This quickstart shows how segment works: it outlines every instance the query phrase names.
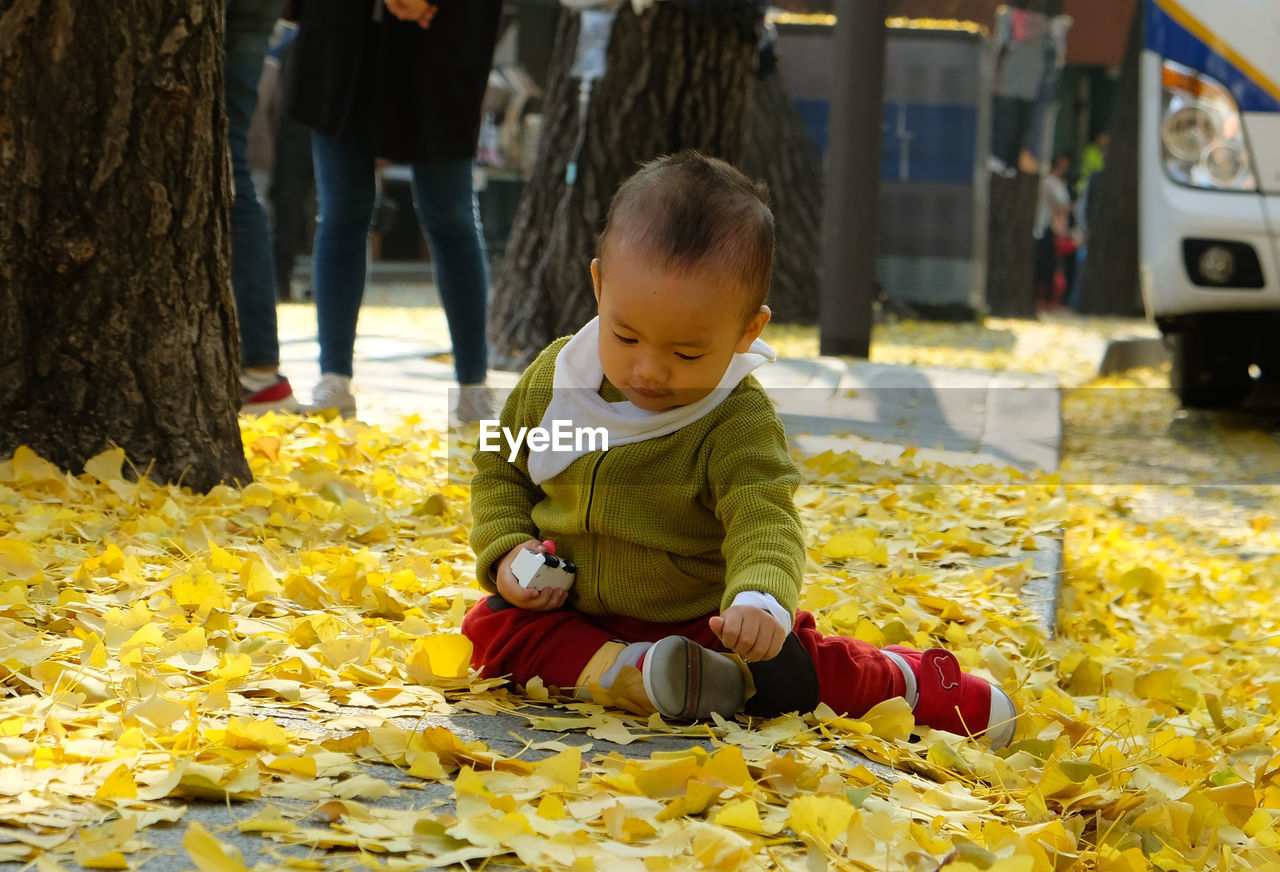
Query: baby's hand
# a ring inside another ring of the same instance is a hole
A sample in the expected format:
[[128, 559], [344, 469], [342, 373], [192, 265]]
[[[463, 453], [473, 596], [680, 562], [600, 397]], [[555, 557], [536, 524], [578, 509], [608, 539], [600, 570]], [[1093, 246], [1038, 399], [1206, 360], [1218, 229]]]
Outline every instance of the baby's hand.
[[520, 608], [535, 611], [547, 611], [561, 608], [568, 596], [569, 590], [548, 587], [540, 589], [527, 589], [521, 586], [510, 569], [512, 563], [521, 550], [529, 550], [539, 553], [549, 550], [544, 544], [536, 540], [528, 540], [509, 551], [500, 562], [496, 571], [496, 584], [498, 594], [509, 603]]
[[745, 661], [749, 662], [772, 659], [779, 653], [788, 634], [769, 612], [755, 606], [737, 605], [726, 609], [721, 616], [713, 616], [710, 620], [710, 627], [724, 645], [732, 650]]

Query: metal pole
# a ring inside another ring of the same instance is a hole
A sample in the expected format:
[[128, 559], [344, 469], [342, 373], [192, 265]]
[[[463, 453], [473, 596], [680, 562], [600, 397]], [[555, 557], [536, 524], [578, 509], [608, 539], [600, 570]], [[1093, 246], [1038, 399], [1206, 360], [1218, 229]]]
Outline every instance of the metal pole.
[[832, 37], [834, 62], [831, 91], [826, 190], [823, 226], [823, 274], [821, 294], [820, 349], [821, 354], [869, 357], [878, 234], [881, 126], [887, 34], [885, 24], [887, 0], [836, 0], [837, 23]]

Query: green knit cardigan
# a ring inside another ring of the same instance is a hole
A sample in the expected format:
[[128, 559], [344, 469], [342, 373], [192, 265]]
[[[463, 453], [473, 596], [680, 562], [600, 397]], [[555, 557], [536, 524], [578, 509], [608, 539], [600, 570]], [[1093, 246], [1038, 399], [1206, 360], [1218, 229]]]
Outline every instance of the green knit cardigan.
[[[770, 594], [794, 616], [806, 558], [804, 531], [793, 501], [800, 474], [788, 455], [784, 431], [768, 397], [754, 376], [747, 376], [722, 403], [702, 418], [669, 435], [586, 454], [540, 486], [533, 483], [528, 472], [529, 448], [524, 445], [513, 463], [504, 439], [501, 452], [476, 450], [471, 496], [473, 523], [471, 538], [479, 584], [493, 593], [496, 566], [510, 549], [529, 539], [554, 539], [558, 555], [577, 564], [577, 578], [567, 605], [587, 615], [620, 615], [656, 622], [684, 621], [725, 610], [743, 590]], [[567, 337], [550, 344], [523, 375], [501, 412], [501, 424], [507, 428], [538, 427], [551, 398], [555, 360]], [[612, 402], [626, 398], [606, 380], [600, 395]]]

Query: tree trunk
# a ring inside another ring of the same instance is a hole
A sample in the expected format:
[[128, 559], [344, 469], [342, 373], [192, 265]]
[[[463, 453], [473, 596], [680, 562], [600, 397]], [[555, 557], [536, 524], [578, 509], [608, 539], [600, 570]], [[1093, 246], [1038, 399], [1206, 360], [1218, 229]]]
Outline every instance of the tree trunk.
[[[1041, 175], [1024, 171], [1025, 157], [1008, 165], [1018, 167], [1017, 175], [1011, 179], [989, 173], [987, 277], [986, 300], [990, 314], [999, 317], [1036, 318], [1036, 304], [1034, 290], [1034, 251], [1033, 232]], [[1022, 0], [1008, 5], [1053, 17], [1062, 13], [1063, 0]], [[1017, 137], [1021, 141], [1030, 114], [1020, 121]], [[1051, 117], [1046, 123], [1054, 123]]]
[[997, 317], [1022, 318], [1036, 318], [1036, 309], [1033, 286], [1034, 270], [1033, 230], [1041, 176], [1020, 171], [1014, 178], [1006, 178], [993, 174], [989, 176], [989, 202], [986, 300], [990, 314]]
[[614, 22], [605, 75], [594, 84], [575, 184], [566, 190], [566, 171], [578, 133], [578, 79], [570, 77], [580, 20], [577, 14], [561, 15], [549, 73], [544, 125], [533, 175], [522, 193], [505, 256], [494, 286], [490, 331], [495, 366], [521, 369], [552, 339], [575, 331], [594, 315], [595, 303], [588, 268], [614, 191], [642, 162], [686, 148], [695, 148], [735, 163], [741, 158], [748, 124], [756, 49], [756, 37], [743, 28], [717, 27], [673, 2], [660, 2], [638, 16], [625, 3]]
[[223, 103], [223, 3], [219, 0], [175, 4], [158, 0], [82, 3], [12, 0], [0, 12], [0, 271], [0, 457], [25, 444], [62, 468], [78, 472], [88, 458], [117, 444], [136, 468], [155, 478], [206, 490], [220, 482], [250, 480], [238, 429], [238, 334], [228, 268], [230, 177]]
[[1139, 185], [1139, 65], [1142, 40], [1142, 13], [1135, 12], [1109, 127], [1111, 138], [1107, 148], [1105, 168], [1094, 183], [1088, 205], [1088, 248], [1081, 288], [1079, 309], [1082, 314], [1139, 316], [1142, 312], [1139, 277]]
[[749, 136], [741, 167], [748, 176], [765, 182], [769, 186], [771, 207], [775, 217], [776, 245], [772, 285], [769, 302], [775, 319], [781, 322], [813, 324], [818, 318], [820, 291], [822, 192], [822, 169], [820, 157], [777, 71], [775, 63], [766, 65], [756, 82]]

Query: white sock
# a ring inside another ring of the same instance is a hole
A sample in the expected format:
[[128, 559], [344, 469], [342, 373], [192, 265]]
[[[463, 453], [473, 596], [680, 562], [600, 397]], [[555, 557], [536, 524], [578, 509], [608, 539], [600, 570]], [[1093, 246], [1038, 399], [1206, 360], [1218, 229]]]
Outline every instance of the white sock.
[[900, 669], [905, 680], [905, 691], [903, 695], [913, 709], [916, 705], [918, 700], [918, 688], [916, 678], [907, 661], [898, 654], [882, 649], [883, 654]]
[[241, 384], [246, 388], [252, 391], [258, 391], [276, 384], [280, 378], [279, 370], [263, 371], [254, 371], [243, 369], [240, 375]]
[[602, 675], [600, 681], [600, 686], [606, 689], [611, 687], [621, 671], [626, 666], [636, 666], [645, 653], [651, 648], [653, 643], [642, 642], [628, 644], [614, 662]]

